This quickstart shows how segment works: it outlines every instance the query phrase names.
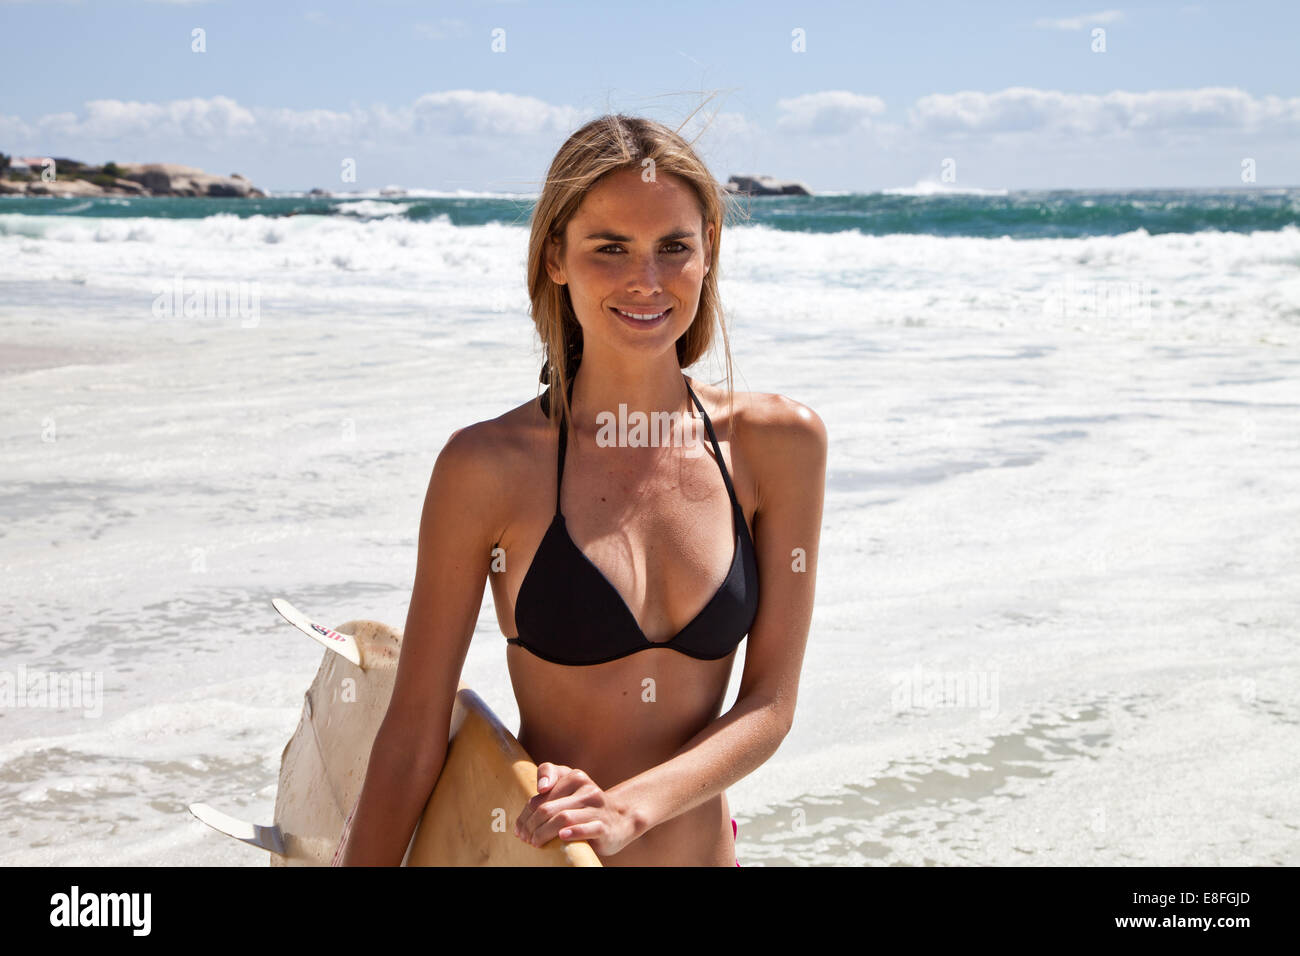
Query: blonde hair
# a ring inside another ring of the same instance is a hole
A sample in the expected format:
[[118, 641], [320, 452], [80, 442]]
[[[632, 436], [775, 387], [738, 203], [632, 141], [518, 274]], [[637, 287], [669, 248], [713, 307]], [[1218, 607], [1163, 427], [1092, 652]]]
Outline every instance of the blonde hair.
[[718, 288], [722, 227], [732, 202], [694, 150], [677, 132], [652, 119], [609, 113], [583, 125], [567, 139], [554, 158], [532, 215], [527, 264], [531, 315], [546, 354], [538, 381], [552, 387], [548, 413], [553, 426], [573, 420], [568, 393], [582, 357], [582, 330], [573, 309], [567, 285], [556, 285], [546, 268], [545, 247], [553, 236], [563, 249], [565, 228], [590, 190], [606, 175], [622, 169], [643, 170], [652, 159], [654, 174], [670, 173], [682, 180], [697, 196], [706, 230], [700, 239], [707, 242], [707, 224], [713, 223], [711, 266], [703, 279], [697, 313], [689, 329], [675, 342], [679, 365], [685, 369], [707, 354], [713, 343], [715, 326], [722, 331], [729, 415], [733, 407], [732, 361]]

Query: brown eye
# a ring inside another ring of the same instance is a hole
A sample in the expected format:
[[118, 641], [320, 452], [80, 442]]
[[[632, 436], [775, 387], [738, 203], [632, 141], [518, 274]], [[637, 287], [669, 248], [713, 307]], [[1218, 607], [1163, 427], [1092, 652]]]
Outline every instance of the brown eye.
[[[674, 241], [666, 244], [666, 248], [669, 246], [674, 246], [681, 247], [670, 254], [679, 254], [682, 252], [689, 252], [690, 248], [684, 244], [678, 241]], [[595, 251], [604, 253], [606, 249], [617, 249], [622, 248], [616, 244], [612, 244], [597, 248]]]

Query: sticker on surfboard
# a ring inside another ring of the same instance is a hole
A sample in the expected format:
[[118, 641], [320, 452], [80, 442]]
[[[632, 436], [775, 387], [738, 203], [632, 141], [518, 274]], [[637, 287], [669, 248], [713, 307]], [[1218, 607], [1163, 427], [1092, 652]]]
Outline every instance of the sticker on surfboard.
[[311, 621], [284, 598], [273, 598], [272, 604], [285, 620], [328, 649], [333, 650], [357, 666], [361, 666], [361, 657], [358, 645], [351, 635], [343, 634]]

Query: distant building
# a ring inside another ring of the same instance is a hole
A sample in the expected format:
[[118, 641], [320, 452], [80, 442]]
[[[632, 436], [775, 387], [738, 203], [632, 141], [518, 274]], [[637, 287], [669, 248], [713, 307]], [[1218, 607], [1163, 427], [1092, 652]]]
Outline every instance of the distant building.
[[47, 163], [53, 162], [53, 160], [47, 157], [21, 157], [15, 156], [10, 158], [10, 170], [17, 172], [31, 172], [35, 173], [41, 171]]

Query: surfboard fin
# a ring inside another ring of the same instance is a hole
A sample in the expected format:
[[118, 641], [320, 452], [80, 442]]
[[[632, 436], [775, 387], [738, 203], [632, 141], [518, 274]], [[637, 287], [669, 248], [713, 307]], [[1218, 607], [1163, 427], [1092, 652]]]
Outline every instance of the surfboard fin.
[[277, 825], [266, 826], [254, 824], [239, 820], [202, 803], [195, 803], [188, 806], [189, 811], [198, 819], [209, 826], [240, 841], [277, 854], [285, 855], [285, 848], [281, 831]]
[[284, 598], [272, 598], [272, 605], [285, 620], [328, 649], [332, 650], [359, 667], [362, 666], [359, 647], [354, 637], [340, 633], [310, 620]]

